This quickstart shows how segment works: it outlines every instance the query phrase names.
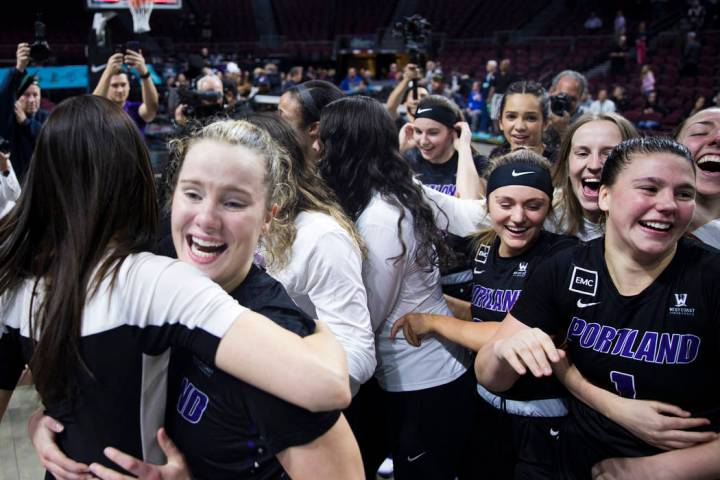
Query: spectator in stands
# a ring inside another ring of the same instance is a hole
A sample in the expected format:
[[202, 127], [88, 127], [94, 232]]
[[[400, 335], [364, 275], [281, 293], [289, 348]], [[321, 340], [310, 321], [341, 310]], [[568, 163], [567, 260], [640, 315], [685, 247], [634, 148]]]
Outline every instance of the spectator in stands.
[[359, 85], [361, 78], [358, 76], [357, 71], [353, 66], [347, 69], [347, 74], [340, 84], [340, 89], [346, 93], [350, 93], [356, 90]]
[[637, 65], [643, 65], [646, 63], [647, 55], [647, 39], [645, 23], [644, 21], [639, 23], [638, 28], [638, 33], [635, 41], [635, 45], [636, 61]]
[[617, 42], [610, 54], [610, 72], [614, 75], [621, 75], [625, 73], [626, 69], [626, 59], [628, 55], [627, 46], [627, 37], [624, 35], [620, 35], [617, 40]]
[[595, 114], [606, 113], [611, 113], [616, 111], [616, 107], [614, 102], [608, 98], [608, 93], [606, 88], [601, 88], [598, 92], [596, 100], [592, 102], [590, 108], [590, 112]]
[[580, 115], [584, 114], [590, 111], [591, 106], [593, 102], [593, 99], [588, 89], [583, 94], [581, 98], [578, 103], [577, 113]]
[[660, 126], [663, 116], [667, 113], [665, 108], [659, 103], [656, 91], [652, 91], [648, 95], [645, 101], [641, 115], [638, 120], [638, 127], [644, 129], [656, 129]]
[[602, 28], [603, 24], [602, 19], [598, 16], [597, 16], [596, 12], [592, 11], [587, 19], [584, 24], [584, 28], [586, 29], [588, 33], [593, 34], [598, 32]]
[[583, 74], [573, 70], [564, 70], [556, 75], [553, 79], [550, 90], [550, 97], [551, 104], [556, 106], [555, 111], [551, 109], [548, 128], [546, 134], [546, 141], [556, 149], [559, 146], [562, 135], [570, 124], [577, 120], [583, 114], [578, 107], [579, 101], [587, 89], [587, 80]]
[[625, 88], [619, 85], [615, 85], [613, 89], [611, 99], [614, 103], [616, 107], [616, 112], [627, 112], [630, 108], [630, 104], [629, 100], [625, 96]]
[[482, 132], [487, 132], [490, 127], [490, 112], [491, 100], [494, 93], [495, 85], [495, 76], [497, 69], [497, 60], [489, 60], [486, 64], [486, 72], [482, 82], [480, 91], [482, 99], [483, 106], [481, 110], [479, 130]]
[[[93, 92], [94, 95], [105, 97], [122, 108], [132, 119], [138, 127], [141, 133], [144, 134], [146, 124], [151, 122], [155, 117], [158, 109], [159, 98], [150, 73], [146, 65], [142, 52], [137, 52], [129, 49], [122, 53], [115, 53], [108, 58], [107, 65], [98, 83]], [[142, 102], [128, 101], [130, 90], [130, 73], [123, 68], [124, 63], [138, 71], [141, 84]]]
[[174, 79], [171, 86], [168, 88], [167, 97], [167, 112], [174, 112], [180, 103], [180, 98], [178, 93], [178, 89], [187, 88], [188, 84], [188, 79], [184, 73], [179, 73]]
[[499, 132], [500, 105], [504, 94], [508, 86], [516, 81], [517, 76], [510, 71], [511, 63], [509, 59], [505, 58], [500, 63], [498, 72], [495, 76], [495, 80], [492, 98], [491, 99], [491, 118], [493, 122], [493, 132]]
[[615, 38], [619, 38], [621, 35], [625, 35], [626, 31], [626, 20], [622, 11], [623, 10], [618, 10], [615, 17], [614, 22], [614, 32]]
[[279, 95], [281, 92], [282, 84], [282, 80], [277, 65], [273, 63], [267, 63], [264, 69], [266, 77], [270, 87], [269, 93]]
[[437, 73], [443, 73], [439, 66], [436, 62], [432, 60], [427, 60], [425, 67], [425, 83], [428, 84], [430, 83], [433, 76]]
[[391, 81], [396, 82], [400, 80], [401, 79], [400, 74], [401, 76], [401, 72], [398, 71], [398, 67], [397, 63], [393, 62], [389, 66], [388, 72], [386, 78]]
[[650, 65], [644, 64], [641, 69], [641, 90], [642, 94], [646, 97], [650, 92], [655, 90], [655, 84], [656, 82], [655, 77]]
[[284, 92], [296, 85], [302, 83], [303, 75], [303, 66], [295, 66], [290, 69], [288, 73], [287, 78], [283, 85], [282, 90]]
[[700, 60], [701, 46], [697, 39], [696, 32], [687, 32], [686, 43], [683, 53], [681, 73], [682, 75], [691, 76], [696, 76], [698, 72], [698, 67]]
[[474, 81], [467, 98], [465, 110], [470, 121], [471, 131], [476, 132], [480, 130], [480, 119], [482, 111], [485, 107], [481, 92], [481, 83], [478, 81]]
[[30, 60], [30, 46], [26, 43], [21, 43], [17, 45], [16, 56], [16, 66], [4, 78], [0, 86], [0, 136], [11, 143], [9, 151], [15, 174], [21, 183], [24, 179], [34, 148], [35, 141], [42, 125], [49, 114], [40, 108], [41, 98], [41, 88], [34, 78], [26, 77], [26, 70]]
[[699, 0], [690, 0], [690, 6], [687, 13], [687, 17], [691, 27], [695, 31], [701, 30], [705, 22], [705, 18], [706, 12], [705, 7], [701, 4]]
[[[203, 94], [207, 97], [200, 100], [203, 110], [193, 115], [196, 119], [209, 118], [220, 112], [222, 109], [224, 94], [223, 84], [219, 77], [215, 75], [207, 75], [202, 77], [197, 81], [196, 88], [198, 93]], [[182, 127], [188, 125], [189, 118], [187, 114], [188, 108], [188, 104], [180, 104], [176, 109], [174, 113], [175, 122]], [[196, 112], [199, 108], [195, 106]]]
[[[417, 99], [413, 91], [413, 83], [419, 81], [419, 70], [415, 64], [408, 63], [404, 69], [402, 78], [390, 94], [385, 104], [399, 131], [406, 123], [414, 121], [414, 115], [419, 102], [429, 94], [426, 88], [417, 85]], [[401, 104], [404, 108], [404, 111], [397, 111]]]

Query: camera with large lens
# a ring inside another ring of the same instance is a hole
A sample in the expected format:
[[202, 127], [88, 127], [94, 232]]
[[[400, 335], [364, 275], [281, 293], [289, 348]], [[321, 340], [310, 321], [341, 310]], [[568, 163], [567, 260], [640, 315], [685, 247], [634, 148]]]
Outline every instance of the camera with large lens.
[[44, 23], [38, 19], [34, 25], [34, 40], [30, 47], [30, 54], [32, 59], [37, 62], [42, 62], [48, 59], [50, 55], [50, 48], [46, 40], [46, 28]]
[[178, 93], [181, 104], [185, 105], [183, 112], [186, 117], [196, 119], [208, 118], [222, 113], [224, 109], [223, 105], [220, 101], [223, 97], [222, 93], [212, 91], [200, 92], [186, 88], [179, 88]]
[[559, 93], [550, 97], [550, 106], [552, 113], [558, 116], [563, 116], [565, 112], [570, 112], [572, 105], [572, 100], [567, 94], [563, 93]]

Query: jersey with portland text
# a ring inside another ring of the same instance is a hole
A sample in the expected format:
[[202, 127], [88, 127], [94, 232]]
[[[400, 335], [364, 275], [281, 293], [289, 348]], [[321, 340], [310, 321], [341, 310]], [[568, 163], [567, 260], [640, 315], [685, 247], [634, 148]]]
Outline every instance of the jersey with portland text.
[[[196, 479], [289, 479], [274, 455], [289, 447], [307, 443], [322, 435], [334, 425], [340, 415], [338, 411], [313, 413], [284, 401], [220, 371], [183, 349], [174, 349], [171, 357], [168, 382], [167, 428], [169, 433], [186, 456]], [[254, 264], [245, 280], [230, 294], [244, 305], [269, 318], [284, 328], [302, 336], [314, 332], [314, 321], [294, 304], [280, 283], [275, 280]]]
[[530, 249], [515, 257], [501, 257], [498, 252], [500, 242], [498, 238], [491, 244], [481, 244], [476, 251], [474, 260], [471, 310], [473, 321], [501, 321], [511, 309], [521, 294], [527, 276], [537, 262], [559, 250], [577, 244], [577, 238], [541, 231], [537, 239]]
[[[604, 237], [561, 252], [540, 263], [529, 277], [524, 294], [512, 310], [513, 316], [528, 326], [537, 327], [556, 337], [557, 344], [565, 342], [572, 360], [582, 374], [595, 385], [625, 397], [660, 401], [677, 405], [696, 416], [711, 419], [710, 429], [720, 431], [720, 384], [713, 380], [720, 365], [720, 254], [699, 242], [684, 238], [680, 240], [672, 261], [650, 286], [637, 295], [624, 297], [617, 290], [608, 272], [604, 259]], [[594, 459], [612, 456], [636, 457], [657, 453], [656, 449], [638, 439], [621, 427], [575, 399], [570, 405], [571, 421], [581, 436], [598, 445], [603, 453]]]
[[[481, 244], [477, 249], [474, 261], [471, 308], [473, 321], [502, 321], [518, 299], [522, 293], [527, 275], [531, 272], [537, 263], [552, 253], [577, 244], [577, 238], [541, 231], [537, 239], [530, 249], [515, 257], [501, 257], [498, 253], [500, 242], [498, 238], [491, 244]], [[554, 378], [540, 379], [521, 377], [512, 388], [498, 395], [515, 400], [528, 400], [564, 397], [567, 393]]]

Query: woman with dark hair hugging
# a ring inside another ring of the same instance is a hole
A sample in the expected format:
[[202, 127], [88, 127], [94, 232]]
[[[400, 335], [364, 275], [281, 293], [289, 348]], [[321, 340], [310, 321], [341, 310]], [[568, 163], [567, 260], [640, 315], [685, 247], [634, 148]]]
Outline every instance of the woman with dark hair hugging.
[[387, 422], [389, 447], [394, 459], [395, 479], [454, 479], [458, 472], [463, 450], [472, 428], [471, 418], [474, 407], [474, 379], [468, 368], [471, 357], [464, 348], [440, 337], [430, 336], [420, 348], [412, 347], [403, 337], [393, 342], [389, 337], [392, 324], [404, 314], [413, 311], [451, 315], [443, 296], [439, 278], [438, 261], [446, 251], [443, 234], [436, 226], [433, 211], [426, 203], [422, 188], [413, 180], [410, 166], [400, 155], [393, 121], [381, 103], [369, 98], [358, 96], [335, 101], [324, 108], [320, 118], [319, 141], [321, 157], [319, 168], [321, 175], [335, 192], [343, 209], [354, 220], [367, 248], [367, 257], [363, 266], [363, 279], [367, 290], [370, 315], [375, 334], [378, 365], [374, 379], [363, 386], [348, 412], [348, 418], [361, 446], [368, 478], [374, 478], [374, 473], [387, 452], [383, 447], [383, 436], [376, 431], [368, 433], [373, 423]]
[[[224, 269], [215, 281], [184, 263], [147, 253], [156, 239], [157, 206], [148, 153], [136, 127], [119, 108], [101, 97], [79, 96], [59, 104], [42, 129], [23, 192], [17, 204], [0, 223], [0, 415], [4, 410], [23, 367], [28, 363], [48, 414], [66, 425], [57, 442], [64, 453], [80, 462], [110, 464], [103, 454], [103, 448], [111, 445], [147, 461], [159, 462], [163, 455], [153, 437], [164, 419], [165, 367], [170, 347], [183, 347], [211, 368], [223, 370], [281, 398], [316, 411], [344, 407], [350, 399], [344, 353], [328, 330], [301, 338], [262, 316], [248, 310], [226, 293], [241, 274]], [[178, 236], [188, 253], [208, 265], [220, 265], [242, 250], [188, 230]], [[223, 208], [234, 208], [238, 202], [226, 202]]]

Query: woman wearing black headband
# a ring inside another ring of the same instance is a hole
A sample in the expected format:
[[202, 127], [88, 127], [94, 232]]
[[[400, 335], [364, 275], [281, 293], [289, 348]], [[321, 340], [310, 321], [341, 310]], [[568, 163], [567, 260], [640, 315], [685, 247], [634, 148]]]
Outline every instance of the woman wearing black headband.
[[320, 80], [311, 80], [290, 88], [280, 97], [278, 108], [280, 115], [292, 125], [299, 134], [306, 160], [315, 164], [319, 158], [317, 153], [313, 146], [317, 138], [321, 110], [329, 103], [344, 96], [343, 92], [336, 86], [331, 83]]
[[[575, 243], [575, 239], [543, 231], [543, 223], [551, 211], [552, 185], [549, 162], [527, 149], [521, 149], [493, 160], [487, 168], [487, 206], [492, 228], [477, 234], [473, 275], [472, 302], [466, 303], [461, 319], [436, 315], [417, 313], [408, 314], [395, 323], [391, 332], [393, 336], [402, 328], [409, 342], [419, 345], [423, 336], [434, 332], [475, 351], [479, 350], [493, 335], [502, 319], [523, 291], [526, 276], [538, 262], [550, 253]], [[515, 470], [515, 478], [551, 478], [553, 471], [553, 439], [549, 434], [550, 430], [558, 431], [561, 418], [566, 412], [562, 399], [563, 391], [555, 381], [538, 380], [527, 382], [499, 396], [479, 386], [481, 415], [478, 419], [476, 444], [473, 449], [480, 457], [475, 460], [476, 474], [492, 478], [512, 478]]]

